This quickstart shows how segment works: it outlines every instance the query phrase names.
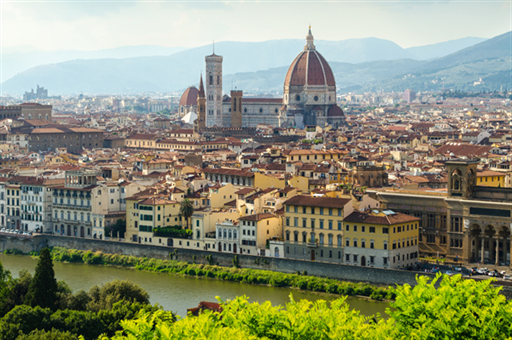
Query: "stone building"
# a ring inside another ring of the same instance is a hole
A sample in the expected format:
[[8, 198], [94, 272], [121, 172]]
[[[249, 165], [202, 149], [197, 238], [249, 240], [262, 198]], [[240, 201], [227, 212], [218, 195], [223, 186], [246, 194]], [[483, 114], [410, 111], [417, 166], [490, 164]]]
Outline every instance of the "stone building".
[[48, 121], [52, 121], [52, 105], [44, 105], [36, 103], [24, 103], [19, 105], [21, 108], [21, 117], [28, 120], [33, 119], [39, 119], [39, 120], [43, 119]]
[[420, 218], [419, 250], [420, 256], [443, 257], [452, 262], [470, 263], [480, 261], [484, 263], [501, 264], [510, 264], [512, 213], [512, 188], [487, 187], [476, 185], [476, 172], [477, 160], [452, 160], [446, 162], [448, 174], [448, 188], [447, 193], [403, 190], [390, 190], [382, 189], [368, 190], [369, 194], [380, 200], [382, 209], [390, 209]]
[[[285, 78], [283, 98], [244, 98], [242, 104], [237, 107], [240, 112], [233, 112], [231, 96], [222, 95], [222, 67], [223, 57], [215, 54], [205, 57], [206, 63], [206, 102], [205, 127], [217, 127], [221, 128], [234, 127], [255, 127], [259, 124], [266, 124], [275, 127], [296, 127], [303, 128], [304, 124], [324, 126], [326, 124], [330, 124], [336, 128], [345, 125], [345, 117], [343, 111], [336, 103], [336, 85], [334, 75], [328, 63], [316, 49], [314, 45], [311, 30], [309, 30], [304, 49], [292, 63]], [[238, 114], [241, 113], [241, 126], [237, 115], [232, 119], [233, 113]], [[241, 91], [234, 91], [235, 95], [241, 97]]]
[[29, 151], [41, 151], [54, 150], [60, 147], [66, 147], [68, 152], [73, 153], [80, 153], [83, 149], [102, 148], [104, 139], [102, 130], [82, 127], [46, 127], [44, 128], [37, 128], [33, 129], [28, 132], [28, 145]]
[[7, 119], [7, 118], [12, 119], [16, 119], [20, 117], [21, 117], [22, 111], [22, 107], [18, 105], [15, 106], [13, 105], [9, 106], [0, 106], [0, 120]]
[[364, 165], [365, 166], [358, 166], [354, 167], [351, 176], [350, 174], [352, 184], [357, 185], [371, 187], [379, 187], [388, 186], [388, 175], [385, 169], [385, 167]]

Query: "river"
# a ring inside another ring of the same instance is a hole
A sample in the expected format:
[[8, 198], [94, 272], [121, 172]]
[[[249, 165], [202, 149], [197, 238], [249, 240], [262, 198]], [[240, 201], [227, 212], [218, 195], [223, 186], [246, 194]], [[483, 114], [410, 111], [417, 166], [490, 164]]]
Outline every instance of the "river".
[[[284, 306], [289, 300], [289, 295], [293, 294], [295, 300], [306, 299], [312, 301], [320, 299], [333, 300], [336, 296], [328, 294], [319, 294], [291, 289], [271, 287], [197, 278], [168, 274], [157, 273], [105, 266], [100, 266], [68, 263], [54, 262], [54, 269], [57, 280], [64, 280], [74, 292], [81, 289], [88, 291], [92, 285], [100, 285], [116, 279], [131, 281], [138, 284], [149, 293], [151, 304], [158, 303], [166, 310], [175, 312], [179, 315], [185, 316], [187, 308], [196, 307], [200, 301], [206, 301], [215, 302], [218, 295], [222, 300], [232, 299], [237, 296], [246, 295], [252, 301], [262, 303], [268, 300], [275, 306], [279, 305]], [[5, 255], [0, 253], [0, 259], [5, 269], [10, 270], [12, 277], [17, 277], [20, 270], [25, 269], [33, 274], [38, 260], [29, 256]], [[386, 303], [354, 298], [350, 298], [346, 300], [351, 307], [360, 311], [364, 315], [372, 315], [376, 313], [386, 316], [385, 309], [390, 306]]]

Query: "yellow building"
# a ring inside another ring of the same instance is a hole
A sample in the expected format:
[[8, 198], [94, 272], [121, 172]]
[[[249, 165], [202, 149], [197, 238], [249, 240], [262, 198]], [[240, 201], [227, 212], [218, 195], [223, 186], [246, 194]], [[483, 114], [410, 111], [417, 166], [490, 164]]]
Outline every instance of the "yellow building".
[[244, 216], [239, 218], [240, 238], [240, 243], [239, 248], [241, 254], [258, 255], [266, 255], [268, 241], [272, 239], [281, 239], [283, 234], [282, 231], [282, 225], [279, 218], [276, 215], [268, 213], [257, 214]]
[[396, 213], [390, 210], [381, 211], [379, 210], [373, 210], [369, 212], [354, 211], [344, 219], [344, 263], [363, 266], [367, 266], [383, 268], [405, 268], [415, 264], [418, 260], [418, 246], [419, 230], [418, 226], [420, 219], [415, 217], [400, 213]]
[[343, 263], [343, 219], [353, 211], [351, 199], [324, 197], [314, 197], [310, 195], [299, 195], [291, 198], [283, 203], [284, 208], [283, 225], [285, 240], [285, 257], [295, 259], [330, 262], [337, 263]]
[[271, 175], [267, 175], [256, 172], [254, 174], [254, 186], [257, 188], [264, 189], [271, 188], [284, 189], [286, 185], [286, 182], [284, 176], [278, 175], [279, 176]]
[[481, 171], [477, 172], [477, 185], [480, 186], [498, 187], [505, 188], [505, 183], [506, 173], [498, 172], [497, 171], [485, 170], [486, 171]]
[[126, 240], [143, 244], [168, 245], [172, 245], [172, 241], [165, 237], [155, 237], [153, 232], [155, 228], [159, 228], [184, 225], [184, 221], [179, 213], [181, 203], [168, 199], [168, 193], [157, 193], [153, 188], [139, 193], [126, 199]]
[[209, 188], [209, 198], [210, 206], [212, 209], [224, 207], [225, 204], [232, 201], [236, 199], [235, 191], [237, 191], [233, 185], [228, 183], [224, 185], [219, 185], [213, 186]]

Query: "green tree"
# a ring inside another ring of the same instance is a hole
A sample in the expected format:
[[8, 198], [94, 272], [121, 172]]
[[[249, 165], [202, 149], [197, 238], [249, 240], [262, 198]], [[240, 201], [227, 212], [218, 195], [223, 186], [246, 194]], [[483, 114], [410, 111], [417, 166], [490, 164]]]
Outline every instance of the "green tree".
[[19, 273], [18, 278], [14, 279], [11, 276], [7, 285], [1, 292], [0, 303], [0, 317], [2, 317], [15, 307], [15, 306], [23, 304], [29, 287], [32, 280], [32, 275], [26, 270], [21, 270]]
[[181, 203], [180, 210], [180, 214], [185, 218], [186, 222], [186, 227], [188, 230], [188, 225], [189, 219], [192, 215], [194, 211], [193, 205], [192, 201], [188, 199], [184, 199]]
[[16, 340], [78, 340], [79, 338], [77, 335], [73, 334], [68, 331], [61, 331], [53, 328], [51, 331], [41, 330], [37, 330], [37, 329], [33, 331], [28, 334], [22, 334], [17, 337]]
[[136, 302], [144, 304], [149, 304], [149, 295], [145, 290], [135, 283], [125, 280], [115, 280], [100, 286], [94, 286], [90, 289], [89, 294], [90, 300], [88, 304], [88, 310], [94, 311], [96, 312], [102, 310], [111, 310], [114, 304], [120, 301]]
[[105, 227], [105, 233], [111, 237], [115, 237], [124, 238], [124, 235], [126, 231], [126, 221], [122, 219], [118, 219], [114, 225], [112, 226]]
[[25, 304], [33, 307], [38, 306], [45, 308], [50, 308], [51, 310], [55, 310], [57, 305], [57, 295], [58, 287], [54, 272], [52, 259], [48, 248], [41, 249], [39, 261], [36, 267], [34, 277], [31, 282], [25, 299]]

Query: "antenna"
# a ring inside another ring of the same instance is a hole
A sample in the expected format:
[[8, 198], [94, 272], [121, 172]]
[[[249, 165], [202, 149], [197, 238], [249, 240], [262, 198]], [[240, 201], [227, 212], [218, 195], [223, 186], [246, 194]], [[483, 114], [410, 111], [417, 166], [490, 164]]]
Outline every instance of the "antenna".
[[215, 43], [213, 39], [213, 54], [215, 54]]

